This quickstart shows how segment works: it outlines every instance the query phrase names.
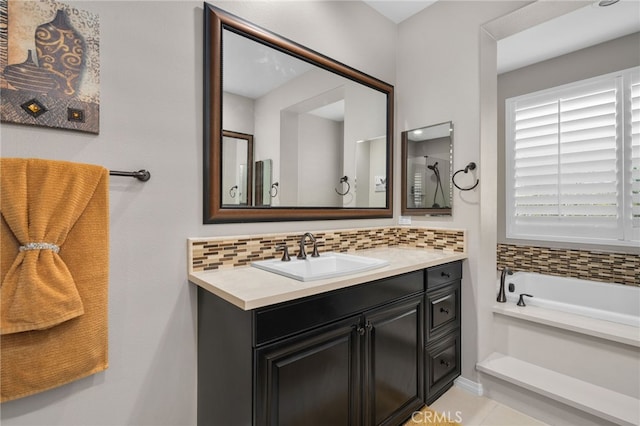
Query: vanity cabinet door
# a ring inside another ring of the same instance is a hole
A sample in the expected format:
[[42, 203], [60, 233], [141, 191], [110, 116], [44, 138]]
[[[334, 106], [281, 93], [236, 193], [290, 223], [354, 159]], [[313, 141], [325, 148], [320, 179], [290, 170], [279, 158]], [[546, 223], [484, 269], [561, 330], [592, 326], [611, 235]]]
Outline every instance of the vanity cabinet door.
[[430, 404], [443, 394], [446, 390], [452, 386], [454, 379], [460, 375], [461, 368], [460, 335], [459, 331], [442, 338], [430, 344], [426, 348], [426, 403]]
[[365, 370], [364, 425], [384, 425], [399, 424], [409, 418], [411, 413], [424, 405], [423, 367], [424, 363], [423, 339], [424, 333], [424, 297], [418, 296], [388, 305], [378, 310], [365, 313], [365, 349], [364, 354]]
[[356, 316], [316, 331], [303, 333], [295, 337], [256, 349], [256, 382], [255, 425], [346, 425], [359, 425], [361, 397], [360, 358], [361, 351], [360, 316]]

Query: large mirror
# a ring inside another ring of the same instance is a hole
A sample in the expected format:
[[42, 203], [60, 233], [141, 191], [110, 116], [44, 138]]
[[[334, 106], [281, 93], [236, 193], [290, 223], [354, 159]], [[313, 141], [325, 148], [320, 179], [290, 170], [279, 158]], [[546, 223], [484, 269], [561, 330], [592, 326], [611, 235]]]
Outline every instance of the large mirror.
[[[393, 87], [385, 83], [207, 4], [205, 14], [205, 80], [204, 223], [259, 221], [392, 217], [392, 189]], [[239, 170], [239, 152], [229, 156], [224, 129], [253, 136], [253, 153], [242, 176]], [[237, 182], [248, 183], [242, 198], [231, 198], [229, 191]]]
[[402, 132], [402, 215], [452, 215], [452, 175], [453, 153], [453, 125], [451, 121], [439, 124], [423, 127]]

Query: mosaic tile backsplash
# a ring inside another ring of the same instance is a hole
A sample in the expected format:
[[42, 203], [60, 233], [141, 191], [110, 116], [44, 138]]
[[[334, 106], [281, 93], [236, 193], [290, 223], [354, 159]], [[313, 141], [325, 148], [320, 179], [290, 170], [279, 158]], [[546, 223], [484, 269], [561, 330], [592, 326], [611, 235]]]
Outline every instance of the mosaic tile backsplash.
[[[401, 227], [386, 227], [312, 232], [318, 242], [318, 251], [323, 252], [343, 252], [382, 247], [393, 246], [441, 249], [456, 252], [465, 252], [465, 240], [464, 231], [460, 230], [422, 228], [416, 227]], [[283, 253], [275, 251], [276, 246], [286, 244], [292, 257], [297, 254], [301, 232], [296, 233], [270, 234], [241, 237], [225, 237], [190, 240], [191, 260], [192, 272], [236, 267], [247, 265], [254, 261], [280, 257]]]
[[549, 248], [541, 247], [504, 244], [497, 244], [497, 264], [500, 269], [506, 266], [515, 271], [524, 271], [559, 276], [571, 277], [595, 281], [640, 286], [640, 257], [636, 254], [612, 253], [582, 250]]

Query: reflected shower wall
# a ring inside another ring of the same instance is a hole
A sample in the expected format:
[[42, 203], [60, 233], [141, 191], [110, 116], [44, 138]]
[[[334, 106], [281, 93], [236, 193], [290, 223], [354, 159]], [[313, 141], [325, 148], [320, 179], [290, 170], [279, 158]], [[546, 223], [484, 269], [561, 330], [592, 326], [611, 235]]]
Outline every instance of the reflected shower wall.
[[450, 137], [444, 137], [420, 142], [413, 142], [408, 145], [407, 174], [407, 202], [409, 208], [449, 208], [450, 180]]

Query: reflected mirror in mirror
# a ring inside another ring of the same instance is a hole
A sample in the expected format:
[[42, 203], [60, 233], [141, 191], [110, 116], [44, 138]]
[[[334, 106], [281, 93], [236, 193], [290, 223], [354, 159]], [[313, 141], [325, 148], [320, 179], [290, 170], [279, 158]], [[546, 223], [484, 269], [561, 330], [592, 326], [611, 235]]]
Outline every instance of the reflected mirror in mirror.
[[[205, 132], [205, 223], [249, 221], [392, 217], [392, 199], [390, 179], [392, 175], [392, 158], [393, 87], [385, 83], [267, 31], [207, 4], [206, 27], [208, 44], [205, 48], [205, 75], [211, 79], [205, 94], [206, 117]], [[253, 158], [250, 169], [255, 169], [255, 179], [246, 181], [253, 186], [253, 199], [247, 187], [247, 199], [231, 199], [229, 189], [235, 185], [230, 170], [237, 170], [237, 160], [231, 155], [216, 156], [224, 142], [219, 142], [218, 129], [229, 129], [253, 136]], [[267, 168], [269, 173], [267, 190], [263, 173]]]
[[272, 160], [266, 158], [266, 160], [255, 161], [255, 199], [254, 206], [270, 206], [272, 202], [272, 199], [278, 195], [278, 183], [272, 183]]
[[452, 155], [453, 122], [446, 122], [440, 124], [424, 127], [402, 132], [402, 214], [411, 215], [451, 215], [452, 197], [451, 177], [453, 160]]
[[222, 142], [222, 204], [239, 206], [248, 204], [252, 198], [252, 179], [253, 157], [253, 135], [224, 130]]

